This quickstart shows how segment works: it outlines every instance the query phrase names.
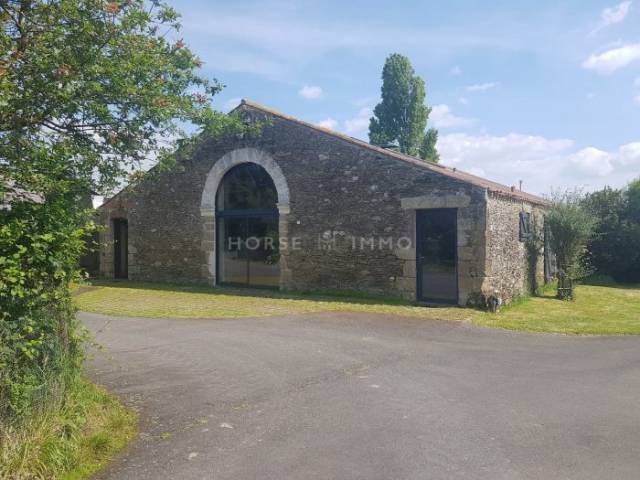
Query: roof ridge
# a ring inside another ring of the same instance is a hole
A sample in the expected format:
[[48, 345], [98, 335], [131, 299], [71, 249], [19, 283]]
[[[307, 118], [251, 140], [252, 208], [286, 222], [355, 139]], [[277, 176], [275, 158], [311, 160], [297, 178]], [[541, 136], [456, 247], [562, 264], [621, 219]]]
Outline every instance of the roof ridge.
[[493, 193], [542, 205], [548, 204], [542, 197], [519, 190], [467, 172], [459, 170], [455, 167], [448, 167], [444, 165], [426, 162], [421, 159], [392, 150], [386, 149], [342, 133], [301, 120], [297, 118], [270, 108], [248, 99], [242, 99], [239, 105], [232, 110], [233, 111], [245, 106], [259, 110], [266, 113], [332, 136], [387, 156], [392, 157], [452, 178], [484, 188]]

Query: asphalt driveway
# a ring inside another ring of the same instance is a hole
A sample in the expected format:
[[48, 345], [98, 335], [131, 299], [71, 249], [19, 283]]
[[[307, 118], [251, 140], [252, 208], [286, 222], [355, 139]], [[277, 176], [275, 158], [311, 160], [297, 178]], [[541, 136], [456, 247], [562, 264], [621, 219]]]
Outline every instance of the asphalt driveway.
[[100, 478], [121, 480], [164, 479], [369, 479], [637, 479], [640, 474], [640, 337], [573, 337], [509, 332], [475, 328], [460, 324], [370, 315], [333, 313], [250, 319], [210, 320], [126, 319], [90, 314], [79, 315], [104, 347], [88, 364], [91, 376], [141, 412], [141, 435]]

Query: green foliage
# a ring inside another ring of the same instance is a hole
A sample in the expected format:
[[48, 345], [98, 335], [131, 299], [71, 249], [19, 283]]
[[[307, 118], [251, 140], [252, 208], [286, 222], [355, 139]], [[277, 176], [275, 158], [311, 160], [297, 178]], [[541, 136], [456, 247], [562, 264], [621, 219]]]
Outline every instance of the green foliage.
[[440, 158], [439, 154], [436, 147], [438, 136], [438, 132], [435, 128], [431, 128], [427, 130], [419, 150], [419, 154], [420, 158], [433, 163], [438, 163]]
[[[24, 417], [30, 414], [50, 388], [54, 388], [51, 382], [68, 383], [77, 372], [82, 358], [82, 332], [77, 326], [68, 286], [77, 277], [77, 259], [85, 250], [84, 235], [96, 227], [91, 223], [81, 225], [81, 220], [71, 221], [65, 199], [53, 199], [45, 204], [23, 203], [14, 205], [11, 211], [0, 212], [0, 419], [12, 416]], [[83, 218], [82, 212], [76, 212], [77, 216]]]
[[408, 58], [399, 54], [392, 54], [386, 59], [382, 75], [383, 82], [381, 90], [382, 101], [374, 108], [374, 116], [370, 119], [369, 134], [370, 142], [375, 145], [396, 145], [400, 152], [414, 156], [419, 156], [428, 161], [437, 162], [439, 158], [436, 149], [437, 131], [431, 128], [425, 133], [429, 114], [431, 109], [425, 105], [425, 85], [423, 80], [417, 76]]
[[210, 120], [202, 126], [200, 131], [190, 136], [181, 138], [177, 141], [174, 148], [164, 148], [158, 151], [158, 163], [151, 169], [146, 171], [142, 170], [135, 170], [127, 175], [127, 190], [133, 193], [140, 184], [144, 181], [156, 179], [161, 174], [176, 168], [182, 168], [179, 164], [180, 160], [188, 159], [192, 157], [196, 148], [209, 138], [213, 138], [221, 140], [230, 139], [249, 139], [258, 137], [264, 127], [271, 124], [269, 119], [251, 118], [244, 112], [235, 111], [228, 114], [224, 114], [217, 112], [211, 112]]
[[136, 417], [103, 390], [81, 379], [72, 385], [66, 392], [49, 392], [48, 408], [39, 415], [26, 419], [18, 425], [0, 423], [0, 479], [75, 479], [86, 478], [97, 470], [128, 442], [135, 432]]
[[204, 126], [223, 118], [211, 110], [209, 99], [222, 87], [216, 82], [210, 82], [194, 73], [203, 63], [179, 40], [171, 41], [179, 27], [177, 13], [161, 1], [134, 0], [123, 2], [108, 2], [101, 0], [0, 1], [0, 107], [0, 175], [14, 180], [25, 189], [38, 192], [48, 191], [54, 181], [58, 189], [101, 192], [114, 186], [130, 165], [135, 165], [153, 153], [174, 148], [168, 139], [181, 137], [176, 120]]
[[582, 282], [587, 285], [598, 286], [612, 287], [617, 285], [617, 282], [611, 276], [604, 274], [595, 273], [585, 278]]
[[[76, 383], [82, 359], [84, 334], [77, 323], [68, 285], [77, 277], [77, 265], [86, 239], [94, 230], [90, 213], [81, 207], [89, 195], [108, 192], [145, 158], [158, 157], [161, 168], [173, 165], [180, 152], [189, 152], [200, 134], [245, 134], [244, 121], [212, 111], [210, 100], [222, 87], [196, 74], [202, 63], [178, 37], [178, 14], [161, 0], [0, 0], [0, 188], [9, 181], [26, 192], [33, 192], [43, 199], [43, 203], [15, 202], [9, 210], [0, 211], [0, 421], [7, 423], [21, 422], [47, 410], [51, 391], [65, 392]], [[188, 124], [196, 127], [190, 138], [178, 126]]]
[[589, 273], [585, 260], [586, 252], [586, 245], [592, 236], [597, 223], [595, 218], [583, 207], [581, 193], [576, 191], [559, 193], [553, 195], [551, 201], [552, 205], [545, 219], [550, 235], [550, 246], [556, 257], [558, 276], [558, 297], [564, 299], [572, 299], [574, 295], [573, 282]]
[[542, 230], [539, 226], [535, 215], [531, 215], [530, 235], [526, 238], [525, 245], [527, 256], [528, 286], [531, 293], [536, 294], [540, 289], [536, 273], [540, 258], [544, 251], [544, 238]]
[[640, 176], [639, 178], [631, 182], [627, 187], [625, 194], [627, 202], [627, 213], [629, 220], [637, 224], [640, 224]]
[[588, 194], [583, 201], [584, 207], [599, 220], [595, 234], [588, 245], [588, 249], [590, 261], [599, 275], [609, 275], [619, 282], [640, 282], [640, 180], [636, 180], [624, 189], [614, 189], [607, 187], [602, 190]]

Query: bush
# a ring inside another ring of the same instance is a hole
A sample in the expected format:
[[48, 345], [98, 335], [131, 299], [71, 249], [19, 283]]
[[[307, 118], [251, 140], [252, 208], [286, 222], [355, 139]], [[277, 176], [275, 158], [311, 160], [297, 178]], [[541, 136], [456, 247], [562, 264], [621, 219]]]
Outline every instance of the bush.
[[101, 467], [116, 452], [123, 447], [135, 432], [136, 417], [102, 389], [88, 382], [80, 380], [76, 382], [64, 392], [50, 392], [46, 410], [33, 417], [26, 418], [18, 425], [6, 425], [0, 432], [0, 479], [25, 480], [30, 479], [84, 478]]
[[583, 283], [588, 285], [597, 286], [609, 287], [617, 285], [617, 283], [615, 279], [609, 275], [596, 273], [589, 276], [583, 280]]
[[612, 189], [607, 187], [602, 190], [594, 192], [586, 196], [583, 202], [584, 206], [592, 215], [598, 219], [598, 225], [594, 235], [587, 247], [590, 261], [598, 274], [612, 276], [617, 282], [640, 282], [640, 180], [636, 180], [623, 189]]
[[592, 235], [597, 222], [594, 218], [583, 206], [581, 194], [577, 191], [571, 192], [555, 193], [551, 200], [552, 205], [545, 219], [550, 235], [550, 246], [556, 257], [558, 282], [557, 296], [562, 299], [574, 299], [573, 281], [586, 276], [589, 272], [586, 263], [586, 246]]
[[53, 199], [45, 204], [25, 202], [13, 205], [12, 210], [0, 212], [0, 421], [4, 424], [21, 420], [42, 410], [50, 392], [63, 390], [77, 379], [82, 361], [84, 334], [75, 317], [75, 311], [70, 295], [70, 283], [77, 278], [78, 259], [85, 249], [83, 239], [85, 234], [94, 228], [91, 224], [82, 225], [83, 212], [70, 212], [64, 205], [65, 199]]

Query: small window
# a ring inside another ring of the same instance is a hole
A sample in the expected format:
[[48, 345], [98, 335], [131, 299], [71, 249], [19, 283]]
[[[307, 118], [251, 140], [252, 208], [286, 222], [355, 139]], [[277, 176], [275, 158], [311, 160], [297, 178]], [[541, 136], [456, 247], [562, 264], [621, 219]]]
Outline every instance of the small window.
[[520, 212], [519, 221], [519, 237], [520, 241], [526, 241], [531, 236], [530, 221], [530, 213], [526, 212]]

